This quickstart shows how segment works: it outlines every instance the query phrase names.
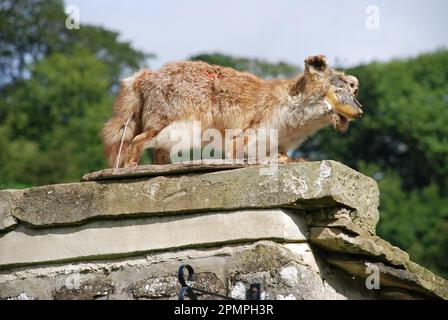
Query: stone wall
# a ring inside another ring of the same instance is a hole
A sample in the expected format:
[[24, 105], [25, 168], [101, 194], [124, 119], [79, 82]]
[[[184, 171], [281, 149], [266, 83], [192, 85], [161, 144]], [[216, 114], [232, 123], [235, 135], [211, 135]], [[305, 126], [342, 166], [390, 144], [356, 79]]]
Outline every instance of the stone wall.
[[[175, 299], [180, 288], [177, 278], [178, 266], [186, 263], [192, 265], [196, 272], [194, 287], [243, 300], [251, 283], [261, 283], [261, 298], [267, 299], [448, 299], [448, 282], [411, 261], [406, 253], [375, 235], [375, 227], [378, 220], [378, 189], [375, 181], [337, 162], [323, 161], [280, 165], [275, 175], [260, 175], [260, 167], [205, 164], [181, 164], [162, 166], [142, 166], [132, 169], [106, 170], [86, 175], [80, 183], [52, 185], [22, 190], [0, 190], [0, 299]], [[368, 289], [365, 279], [376, 272], [379, 276], [379, 289]], [[216, 298], [204, 293], [200, 299]]]

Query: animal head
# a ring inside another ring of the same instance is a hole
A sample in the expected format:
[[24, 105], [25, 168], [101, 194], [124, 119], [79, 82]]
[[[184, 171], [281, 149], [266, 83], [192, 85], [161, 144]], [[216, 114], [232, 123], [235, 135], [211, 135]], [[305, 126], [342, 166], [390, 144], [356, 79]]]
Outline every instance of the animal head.
[[347, 130], [350, 121], [362, 115], [363, 113], [361, 104], [356, 99], [359, 87], [359, 81], [355, 76], [347, 75], [343, 72], [328, 68], [327, 58], [322, 55], [308, 57], [305, 61], [305, 70], [303, 79], [305, 84], [304, 88], [316, 101], [321, 110], [322, 105], [326, 105], [325, 114], [329, 117], [330, 121], [335, 129], [341, 131]]

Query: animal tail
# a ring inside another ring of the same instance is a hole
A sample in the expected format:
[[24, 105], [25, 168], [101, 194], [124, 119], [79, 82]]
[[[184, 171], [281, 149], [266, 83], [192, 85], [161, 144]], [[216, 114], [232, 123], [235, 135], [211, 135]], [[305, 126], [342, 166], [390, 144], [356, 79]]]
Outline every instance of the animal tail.
[[104, 149], [104, 155], [108, 162], [110, 167], [123, 167], [126, 157], [128, 148], [134, 137], [139, 134], [142, 129], [141, 123], [142, 101], [138, 82], [141, 78], [142, 72], [132, 77], [122, 80], [119, 92], [113, 107], [113, 116], [104, 126], [102, 132], [102, 138]]

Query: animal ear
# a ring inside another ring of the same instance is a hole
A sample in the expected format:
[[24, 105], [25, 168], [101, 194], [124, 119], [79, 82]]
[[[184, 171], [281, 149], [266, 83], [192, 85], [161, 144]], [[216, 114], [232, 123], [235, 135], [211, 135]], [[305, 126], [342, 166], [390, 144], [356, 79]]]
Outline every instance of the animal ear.
[[310, 56], [305, 59], [305, 72], [311, 74], [320, 73], [324, 72], [328, 69], [328, 65], [326, 56], [322, 55], [317, 55], [315, 56]]

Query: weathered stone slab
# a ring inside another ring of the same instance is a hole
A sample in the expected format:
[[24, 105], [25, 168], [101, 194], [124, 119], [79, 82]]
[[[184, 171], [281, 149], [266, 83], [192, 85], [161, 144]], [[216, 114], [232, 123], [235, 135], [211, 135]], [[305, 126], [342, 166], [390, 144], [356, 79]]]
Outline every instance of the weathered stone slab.
[[293, 208], [313, 210], [340, 205], [352, 208], [354, 222], [373, 234], [378, 220], [378, 209], [379, 194], [376, 182], [342, 164], [332, 161], [304, 162], [280, 165], [274, 175], [260, 175], [260, 167], [254, 167], [201, 174], [172, 176], [160, 176], [137, 180], [125, 180], [52, 185], [25, 190], [13, 213], [17, 219], [32, 226], [41, 227], [54, 225], [80, 223], [86, 220], [99, 218], [151, 214], [169, 214], [183, 212], [234, 210], [249, 208]]
[[311, 215], [306, 215], [307, 224], [311, 227], [337, 228], [349, 234], [355, 234], [368, 237], [372, 235], [370, 232], [363, 228], [361, 228], [358, 224], [354, 223], [352, 218], [353, 214], [352, 210], [347, 208], [341, 207], [333, 207], [335, 208], [324, 209]]
[[344, 231], [336, 227], [310, 227], [310, 242], [320, 247], [330, 251], [339, 252], [347, 254], [353, 254], [372, 257], [380, 261], [386, 262], [390, 264], [404, 268], [409, 261], [409, 255], [405, 252], [382, 239], [376, 236], [364, 235], [363, 236], [349, 232]]
[[4, 232], [16, 226], [17, 222], [12, 213], [14, 206], [14, 195], [21, 192], [18, 190], [0, 190], [0, 233]]
[[429, 291], [433, 292], [447, 300], [448, 300], [448, 280], [445, 279], [433, 273], [429, 270], [411, 261], [406, 264], [406, 269], [411, 272], [417, 275], [419, 279], [419, 284], [423, 287]]
[[82, 226], [45, 229], [31, 229], [21, 226], [0, 238], [0, 268], [21, 265], [38, 264], [61, 261], [69, 261], [126, 256], [152, 251], [186, 247], [209, 246], [222, 243], [232, 243], [254, 241], [262, 239], [275, 239], [279, 241], [294, 242], [302, 242], [306, 240], [307, 229], [300, 217], [282, 210], [260, 210], [258, 211], [240, 211], [221, 213], [210, 213], [198, 215], [186, 215], [175, 219], [168, 217], [159, 217], [136, 219], [126, 219], [107, 221], [96, 221]]
[[[371, 275], [372, 270], [376, 269], [379, 272], [380, 286], [404, 289], [425, 294], [430, 298], [434, 298], [438, 297], [444, 299], [448, 299], [448, 281], [441, 279], [442, 283], [433, 282], [429, 283], [421, 278], [420, 274], [404, 269], [399, 269], [388, 266], [380, 262], [372, 262], [358, 259], [340, 258], [329, 258], [327, 261], [331, 264], [340, 268], [353, 275], [363, 278], [365, 278]], [[367, 273], [368, 267], [371, 271]]]
[[129, 178], [137, 178], [157, 176], [167, 174], [182, 174], [226, 170], [246, 167], [250, 166], [246, 164], [228, 163], [224, 163], [224, 160], [212, 160], [208, 159], [206, 160], [193, 161], [161, 165], [140, 165], [135, 167], [121, 168], [110, 168], [85, 174], [80, 181], [92, 181]]

